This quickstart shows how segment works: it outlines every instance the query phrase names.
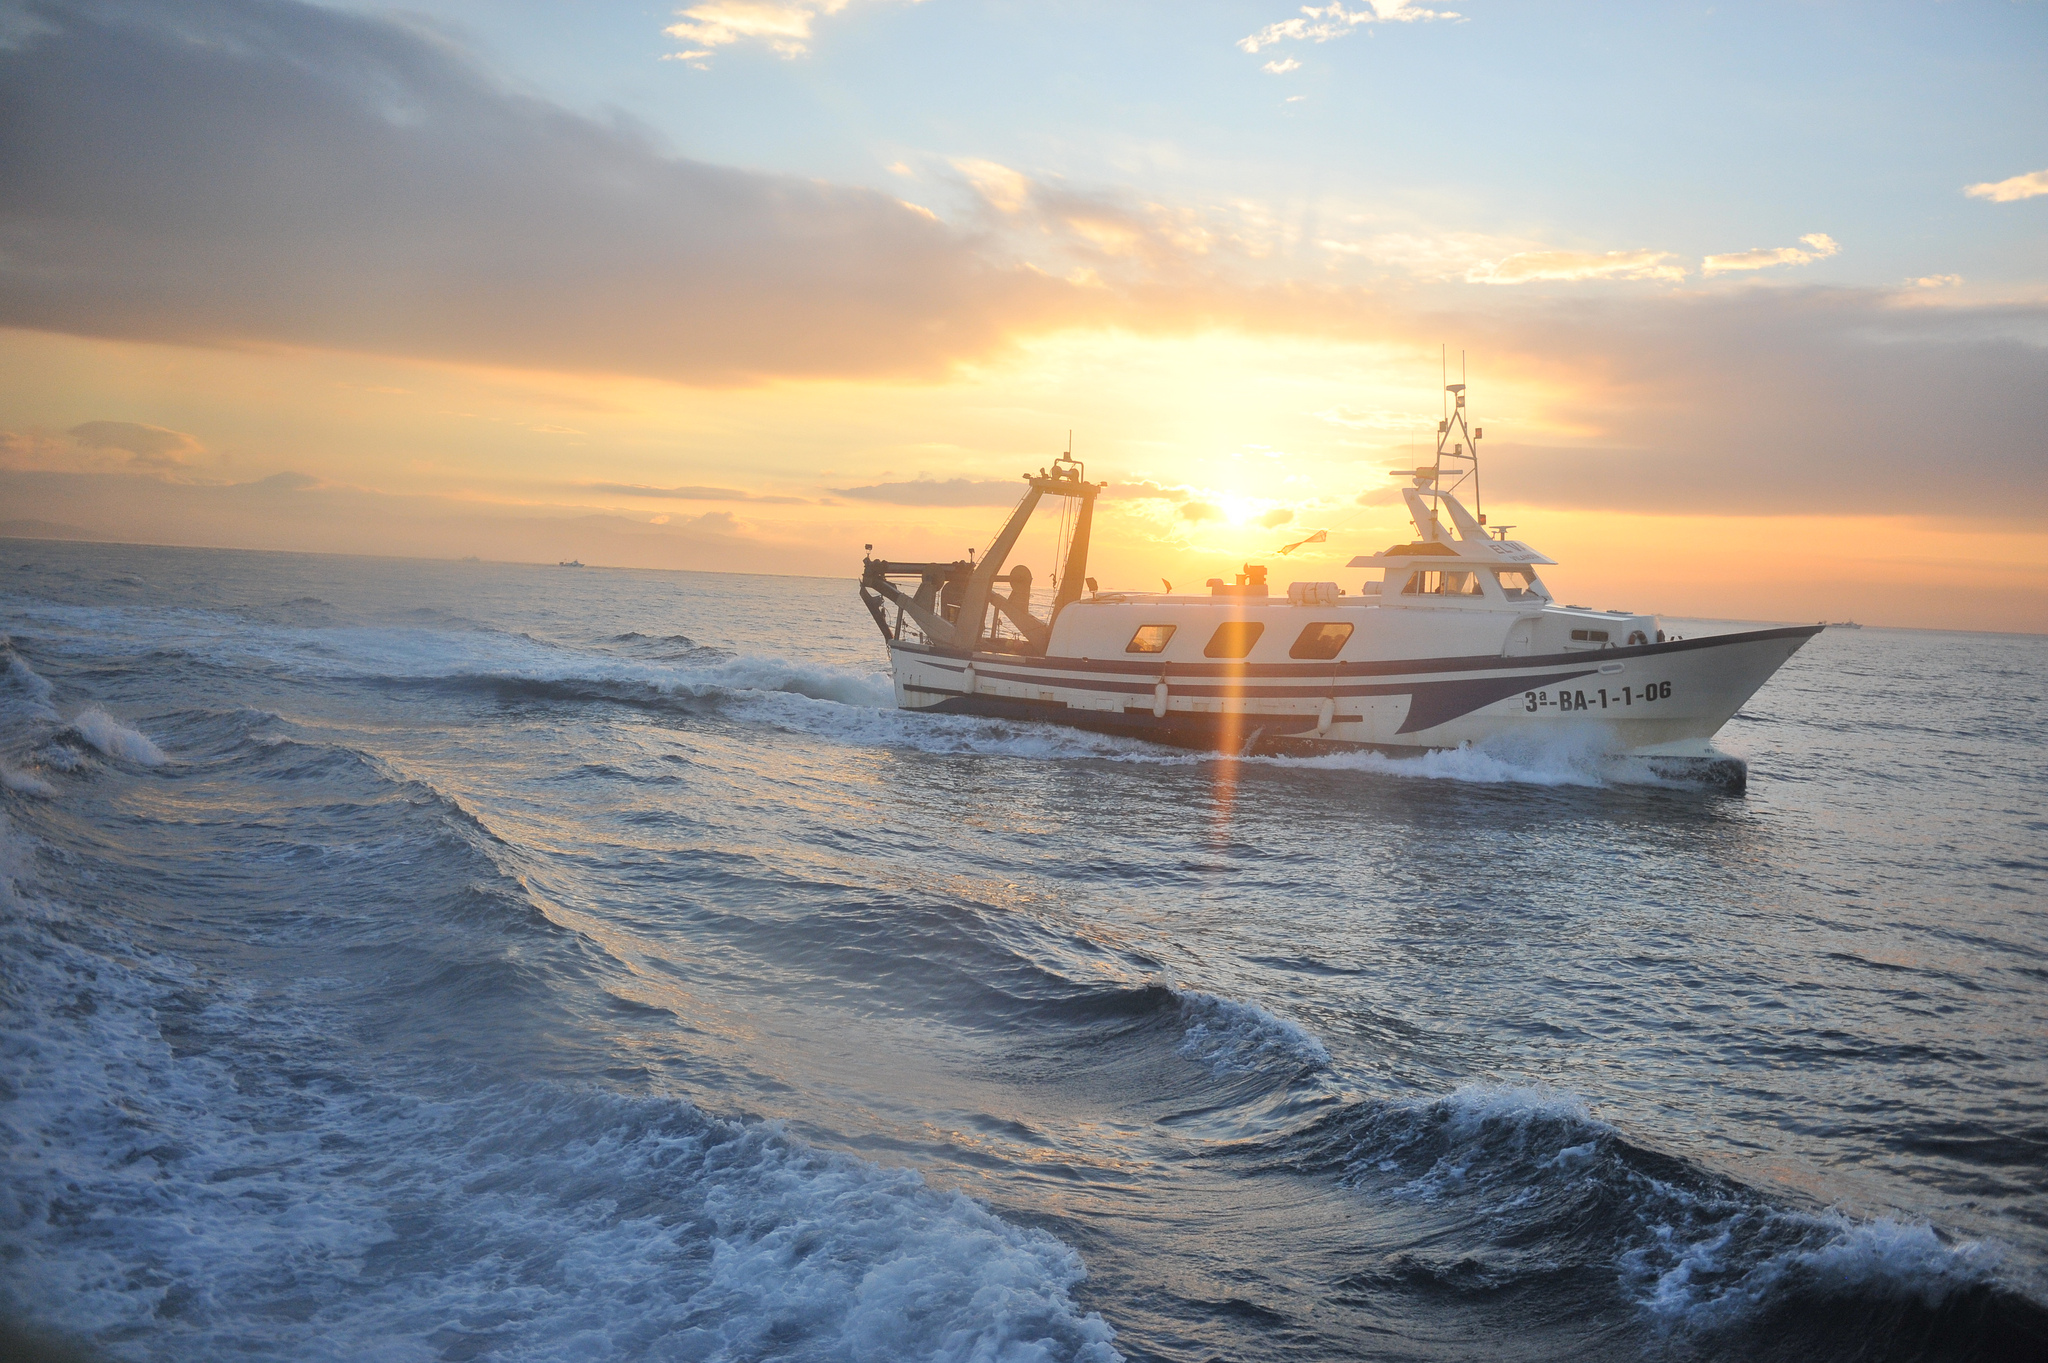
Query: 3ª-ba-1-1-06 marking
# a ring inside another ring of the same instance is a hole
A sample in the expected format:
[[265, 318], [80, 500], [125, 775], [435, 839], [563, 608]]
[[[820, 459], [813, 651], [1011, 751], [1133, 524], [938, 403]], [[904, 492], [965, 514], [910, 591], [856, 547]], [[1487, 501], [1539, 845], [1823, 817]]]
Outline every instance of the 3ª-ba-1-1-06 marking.
[[1650, 682], [1639, 688], [1631, 686], [1614, 691], [1600, 687], [1589, 693], [1585, 690], [1559, 691], [1554, 696], [1548, 690], [1525, 692], [1525, 711], [1532, 713], [1545, 709], [1564, 711], [1582, 711], [1594, 708], [1606, 709], [1615, 706], [1631, 707], [1636, 703], [1649, 703], [1669, 699], [1672, 694], [1671, 682]]

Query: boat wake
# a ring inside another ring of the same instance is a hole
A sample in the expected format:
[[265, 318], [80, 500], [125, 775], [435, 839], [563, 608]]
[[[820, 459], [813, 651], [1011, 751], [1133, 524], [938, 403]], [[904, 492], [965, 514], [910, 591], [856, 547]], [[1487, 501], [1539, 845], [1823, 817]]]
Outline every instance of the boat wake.
[[1076, 1252], [1047, 1233], [1006, 1222], [967, 1196], [930, 1187], [918, 1174], [816, 1149], [772, 1124], [716, 1118], [679, 1097], [637, 1096], [555, 1081], [490, 1080], [458, 1086], [364, 1067], [310, 997], [262, 996], [204, 976], [195, 966], [89, 928], [37, 883], [35, 842], [0, 814], [0, 943], [10, 964], [0, 991], [0, 1078], [8, 1097], [0, 1174], [9, 1198], [0, 1229], [0, 1314], [88, 1336], [109, 1358], [219, 1357], [244, 1351], [254, 1321], [272, 1355], [338, 1362], [371, 1356], [474, 1357], [506, 1350], [534, 1359], [803, 1356], [852, 1359], [1117, 1360], [1112, 1329], [1069, 1295], [1086, 1273]]

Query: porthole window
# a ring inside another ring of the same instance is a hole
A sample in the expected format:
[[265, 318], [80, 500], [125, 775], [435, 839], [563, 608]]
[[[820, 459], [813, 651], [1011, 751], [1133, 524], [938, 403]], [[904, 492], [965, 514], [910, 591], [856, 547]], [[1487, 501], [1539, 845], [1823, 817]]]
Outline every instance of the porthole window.
[[1329, 660], [1337, 656], [1353, 632], [1354, 626], [1347, 622], [1319, 622], [1306, 626], [1289, 651], [1289, 656], [1296, 659]]
[[1248, 621], [1230, 621], [1219, 626], [1205, 647], [1204, 655], [1211, 658], [1240, 659], [1246, 657], [1264, 629], [1264, 623]]
[[1156, 654], [1164, 651], [1177, 627], [1171, 624], [1141, 625], [1135, 632], [1126, 649], [1126, 653], [1147, 654]]

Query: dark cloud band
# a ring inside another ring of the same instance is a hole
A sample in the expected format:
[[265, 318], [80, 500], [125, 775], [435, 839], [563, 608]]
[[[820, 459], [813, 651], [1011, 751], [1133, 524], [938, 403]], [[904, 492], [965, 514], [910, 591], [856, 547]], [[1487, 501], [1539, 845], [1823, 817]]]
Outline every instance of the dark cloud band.
[[882, 194], [706, 165], [667, 155], [644, 130], [585, 118], [502, 86], [442, 40], [389, 20], [278, 0], [179, 0], [174, 4], [35, 0], [0, 49], [0, 323], [91, 335], [206, 344], [286, 343], [555, 370], [620, 372], [719, 384], [772, 375], [934, 374], [1001, 341], [1007, 320], [1058, 286], [984, 262], [950, 229]]

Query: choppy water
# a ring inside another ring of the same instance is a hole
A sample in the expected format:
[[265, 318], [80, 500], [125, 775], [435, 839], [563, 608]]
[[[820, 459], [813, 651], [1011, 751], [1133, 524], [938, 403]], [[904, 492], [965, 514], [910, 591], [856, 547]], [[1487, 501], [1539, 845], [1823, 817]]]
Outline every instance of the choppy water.
[[130, 1359], [609, 1359], [2038, 1358], [2048, 1346], [2048, 640], [1868, 630], [1817, 637], [1723, 734], [1753, 765], [1746, 797], [1642, 781], [1583, 749], [1309, 761], [1210, 759], [1031, 726], [894, 713], [873, 632], [846, 582], [402, 562], [10, 541], [0, 545], [0, 818], [0, 1314]]

